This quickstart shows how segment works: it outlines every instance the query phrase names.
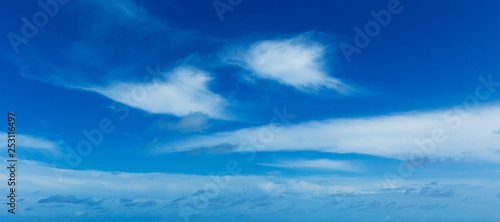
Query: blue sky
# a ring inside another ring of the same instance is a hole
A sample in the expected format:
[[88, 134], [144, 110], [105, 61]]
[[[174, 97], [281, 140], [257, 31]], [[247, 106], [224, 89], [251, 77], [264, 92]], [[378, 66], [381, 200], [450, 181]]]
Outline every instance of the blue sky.
[[[210, 1], [84, 1], [42, 0], [2, 3], [0, 24], [5, 37], [1, 45], [0, 63], [2, 68], [2, 112], [16, 112], [19, 169], [16, 216], [7, 213], [6, 198], [0, 199], [2, 221], [191, 221], [499, 221], [500, 173], [500, 84], [499, 3], [494, 1], [479, 2], [469, 1], [441, 2], [413, 0], [355, 1]], [[3, 182], [0, 190], [7, 195], [8, 187]], [[1, 178], [8, 178], [7, 170], [1, 170]], [[6, 166], [6, 151], [0, 160]], [[7, 138], [6, 129], [0, 135]]]

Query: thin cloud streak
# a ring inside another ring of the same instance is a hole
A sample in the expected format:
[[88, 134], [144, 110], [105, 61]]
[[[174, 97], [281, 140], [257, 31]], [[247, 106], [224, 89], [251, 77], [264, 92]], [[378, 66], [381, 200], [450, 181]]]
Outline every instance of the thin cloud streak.
[[494, 130], [500, 126], [500, 105], [490, 105], [465, 113], [451, 109], [426, 112], [412, 112], [392, 115], [346, 119], [332, 119], [320, 121], [313, 121], [285, 126], [283, 130], [273, 136], [272, 141], [260, 150], [248, 145], [242, 146], [242, 142], [252, 135], [256, 135], [264, 129], [271, 126], [256, 127], [217, 133], [212, 135], [191, 137], [157, 147], [156, 151], [161, 153], [189, 151], [202, 147], [215, 147], [221, 144], [229, 144], [235, 147], [234, 152], [275, 151], [314, 151], [338, 153], [358, 153], [398, 159], [404, 159], [415, 152], [423, 158], [431, 158], [477, 159], [500, 162], [500, 155], [496, 147], [500, 147], [500, 140]]
[[263, 165], [283, 168], [306, 169], [312, 169], [327, 170], [336, 171], [357, 172], [361, 172], [360, 167], [351, 162], [347, 161], [325, 159], [307, 160], [302, 159], [300, 160], [284, 161], [276, 163], [264, 163], [260, 165]]

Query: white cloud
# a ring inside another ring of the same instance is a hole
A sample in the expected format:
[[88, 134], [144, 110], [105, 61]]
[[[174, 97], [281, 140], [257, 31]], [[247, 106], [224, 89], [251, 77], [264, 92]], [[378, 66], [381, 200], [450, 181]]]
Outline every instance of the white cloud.
[[122, 82], [114, 83], [106, 87], [81, 88], [99, 93], [111, 99], [119, 102], [151, 113], [162, 114], [170, 114], [181, 117], [196, 112], [200, 112], [208, 114], [211, 118], [228, 119], [229, 117], [225, 112], [225, 108], [227, 101], [221, 96], [210, 91], [207, 85], [211, 79], [208, 73], [202, 71], [194, 68], [180, 67], [167, 74], [167, 80], [150, 83], [126, 83]]
[[[34, 136], [26, 135], [20, 135], [16, 134], [15, 138], [16, 142], [16, 146], [24, 148], [39, 149], [39, 150], [54, 151], [58, 148], [59, 143], [47, 140], [46, 139]], [[3, 147], [7, 147], [7, 139], [0, 141], [0, 146]], [[0, 137], [3, 138], [7, 138], [9, 134], [2, 132], [0, 132]]]
[[284, 161], [277, 163], [266, 163], [260, 165], [264, 165], [285, 168], [311, 169], [331, 170], [334, 171], [339, 171], [358, 172], [360, 171], [359, 167], [348, 161], [335, 160], [323, 159], [310, 160], [300, 159], [302, 160]]
[[[68, 170], [51, 167], [44, 163], [26, 160], [19, 160], [19, 165], [26, 172], [19, 179], [24, 186], [24, 192], [29, 193], [39, 191], [44, 195], [73, 195], [77, 189], [79, 195], [91, 195], [97, 198], [111, 198], [116, 197], [125, 198], [154, 198], [170, 200], [176, 199], [182, 196], [189, 196], [198, 190], [208, 188], [207, 184], [219, 186], [221, 195], [228, 193], [251, 193], [257, 189], [270, 194], [278, 194], [282, 193], [304, 195], [326, 196], [342, 192], [357, 194], [378, 193], [388, 192], [383, 185], [388, 181], [383, 177], [344, 177], [332, 174], [304, 176], [279, 176], [257, 175], [236, 175], [223, 178], [206, 175], [171, 173], [160, 173], [112, 172], [92, 170]], [[401, 186], [422, 186], [430, 181], [434, 181], [437, 179], [432, 177], [401, 181]], [[468, 182], [478, 184], [488, 188], [496, 188], [495, 183], [491, 181], [497, 179], [475, 179], [467, 178]], [[464, 178], [457, 178], [452, 177], [444, 179], [439, 177], [442, 184], [450, 183], [459, 184], [464, 183]], [[0, 176], [5, 177], [5, 172], [0, 172]], [[5, 162], [5, 158], [0, 157], [0, 161]]]
[[[291, 203], [302, 203], [296, 206], [301, 209], [314, 208], [322, 208], [333, 199], [338, 202], [346, 200], [345, 207], [349, 206], [351, 202], [351, 197], [368, 198], [395, 198], [399, 202], [414, 202], [415, 198], [397, 197], [393, 195], [397, 193], [403, 195], [401, 189], [415, 187], [422, 187], [430, 181], [435, 181], [435, 178], [420, 178], [416, 180], [406, 180], [401, 182], [403, 188], [391, 190], [381, 186], [386, 180], [385, 178], [363, 177], [341, 177], [334, 175], [302, 176], [273, 176], [237, 175], [227, 178], [220, 178], [208, 175], [179, 174], [167, 173], [146, 173], [112, 172], [89, 170], [64, 170], [51, 167], [46, 164], [34, 161], [24, 160], [18, 160], [18, 169], [23, 169], [23, 173], [16, 181], [23, 185], [23, 208], [34, 207], [33, 211], [24, 211], [22, 215], [52, 216], [56, 213], [62, 211], [71, 214], [82, 212], [91, 216], [98, 215], [102, 216], [104, 209], [108, 215], [131, 215], [133, 208], [124, 208], [123, 198], [132, 203], [144, 203], [153, 201], [157, 203], [149, 208], [148, 214], [179, 217], [179, 210], [196, 207], [200, 214], [210, 215], [216, 212], [240, 212], [251, 207], [255, 207], [259, 202], [264, 201], [262, 210], [277, 211], [277, 207], [285, 206]], [[460, 193], [466, 192], [470, 195], [475, 195], [478, 191], [496, 193], [498, 181], [493, 177], [489, 179], [466, 178], [462, 177], [456, 178], [439, 178], [441, 184], [456, 184], [455, 189], [461, 189]], [[80, 203], [84, 200], [95, 204], [96, 208], [88, 207], [83, 204], [62, 204], [54, 199], [62, 199], [67, 200], [76, 200]], [[8, 177], [7, 172], [0, 170], [0, 178]], [[0, 191], [8, 188], [7, 183], [0, 185]], [[39, 202], [43, 199], [50, 199], [55, 200], [50, 202]], [[5, 162], [6, 158], [0, 157], [0, 162]], [[479, 205], [483, 204], [485, 199], [481, 199]], [[5, 204], [6, 199], [0, 202]], [[223, 202], [229, 199], [233, 201]]]
[[[379, 189], [377, 185], [386, 179], [367, 179], [364, 184], [356, 182], [365, 179], [341, 177], [330, 174], [328, 177], [318, 176], [279, 177], [273, 176], [247, 175], [234, 175], [229, 178], [217, 178], [213, 176], [205, 175], [166, 173], [146, 173], [112, 172], [92, 170], [70, 170], [54, 168], [40, 162], [27, 160], [19, 160], [19, 166], [26, 172], [19, 179], [24, 186], [24, 191], [28, 193], [39, 191], [45, 195], [72, 195], [77, 190], [80, 195], [91, 195], [97, 198], [110, 198], [114, 196], [133, 198], [148, 198], [175, 199], [185, 195], [190, 195], [198, 190], [206, 188], [208, 184], [220, 184], [221, 192], [231, 192], [242, 193], [257, 189], [267, 192], [276, 193], [314, 194], [324, 196], [339, 192], [349, 192], [362, 193], [368, 190], [374, 191]], [[0, 161], [6, 162], [5, 158], [0, 157]], [[0, 176], [5, 176], [5, 172], [0, 172]]]
[[339, 80], [329, 75], [325, 63], [325, 46], [311, 40], [305, 34], [291, 39], [281, 40], [269, 40], [257, 42], [252, 45], [243, 53], [237, 54], [235, 59], [239, 65], [251, 71], [256, 77], [278, 81], [279, 83], [291, 86], [303, 91], [309, 92], [313, 92], [322, 88], [333, 89], [341, 93], [351, 93], [353, 89]]
[[[196, 136], [165, 144], [167, 148], [158, 148], [158, 152], [172, 152], [187, 151], [202, 147], [214, 147], [221, 144], [230, 144], [235, 146], [235, 152], [262, 151], [288, 151], [307, 150], [325, 152], [348, 153], [359, 153], [399, 159], [407, 159], [411, 153], [420, 154], [411, 158], [425, 155], [430, 158], [466, 158], [479, 159], [500, 162], [500, 138], [495, 131], [500, 125], [500, 105], [482, 107], [476, 110], [467, 111], [463, 110], [443, 110], [428, 112], [413, 112], [391, 115], [361, 118], [343, 119], [332, 119], [320, 121], [313, 121], [288, 125], [272, 134], [272, 140], [263, 142], [257, 140], [257, 146], [246, 143], [251, 138], [258, 138], [262, 132], [267, 132], [274, 126], [266, 126], [249, 128], [203, 136]], [[418, 143], [423, 144], [423, 152], [419, 147]], [[265, 146], [259, 149], [258, 146]]]

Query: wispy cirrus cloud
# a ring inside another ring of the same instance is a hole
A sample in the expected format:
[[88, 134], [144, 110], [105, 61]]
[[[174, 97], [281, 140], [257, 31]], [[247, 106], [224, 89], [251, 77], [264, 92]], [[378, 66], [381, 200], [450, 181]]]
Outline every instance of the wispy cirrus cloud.
[[[96, 92], [118, 102], [152, 113], [161, 114], [169, 114], [181, 117], [189, 115], [193, 113], [199, 112], [207, 114], [212, 118], [223, 119], [227, 119], [231, 117], [226, 113], [225, 108], [228, 103], [223, 97], [213, 92], [208, 88], [208, 84], [212, 79], [208, 73], [192, 67], [179, 67], [170, 72], [165, 75], [165, 80], [160, 80], [149, 83], [136, 83], [114, 82], [108, 86], [102, 87], [81, 87], [81, 89]], [[192, 125], [192, 121], [184, 124], [179, 128], [184, 128], [185, 125]]]
[[347, 161], [338, 160], [320, 159], [310, 160], [301, 159], [297, 160], [283, 161], [275, 163], [264, 163], [260, 165], [263, 165], [283, 168], [306, 169], [327, 170], [336, 171], [359, 172], [361, 171], [360, 167], [351, 162]]
[[[212, 194], [213, 190], [206, 190], [214, 187], [205, 185], [220, 185], [220, 192], [238, 193], [250, 190], [271, 194], [286, 193], [300, 195], [309, 195], [326, 196], [342, 192], [360, 194], [380, 191], [378, 184], [384, 182], [383, 178], [372, 179], [368, 178], [364, 179], [365, 183], [358, 183], [359, 178], [342, 177], [335, 175], [331, 175], [327, 178], [320, 176], [302, 176], [282, 177], [262, 175], [237, 175], [224, 177], [205, 175], [166, 173], [146, 173], [116, 172], [92, 170], [71, 170], [55, 168], [41, 162], [26, 160], [21, 160], [22, 166], [26, 171], [20, 182], [26, 185], [26, 192], [35, 192], [45, 196], [37, 201], [43, 199], [42, 203], [86, 203], [91, 199], [85, 198], [78, 198], [78, 196], [92, 195], [94, 199], [115, 198], [117, 202], [121, 204], [142, 202], [156, 198], [174, 201], [182, 196], [188, 196], [201, 194], [205, 192]], [[75, 189], [79, 191], [75, 197]], [[156, 181], [153, 184], [147, 181]], [[0, 176], [6, 175], [0, 172]]]
[[[33, 79], [69, 89], [85, 90], [99, 93], [113, 100], [150, 113], [161, 114], [168, 114], [180, 117], [184, 117], [199, 112], [212, 118], [219, 119], [228, 119], [232, 117], [225, 112], [226, 99], [211, 91], [208, 86], [212, 79], [210, 74], [193, 67], [177, 67], [155, 81], [141, 82], [149, 71], [144, 69], [152, 64], [159, 64], [159, 58], [163, 58], [161, 62], [180, 59], [173, 56], [164, 56], [183, 44], [188, 44], [187, 34], [191, 31], [173, 30], [165, 24], [168, 18], [161, 19], [151, 15], [147, 8], [131, 0], [121, 1], [113, 0], [105, 3], [93, 0], [84, 2], [76, 2], [67, 5], [65, 12], [72, 14], [71, 21], [75, 26], [76, 31], [70, 36], [60, 31], [52, 33], [60, 39], [50, 46], [55, 50], [46, 50], [43, 45], [30, 45], [30, 56], [23, 59], [15, 58], [16, 63], [20, 66], [21, 75], [26, 78]], [[192, 118], [181, 122], [174, 127], [182, 131], [196, 131], [201, 128], [196, 126], [197, 122]], [[96, 11], [92, 13], [83, 9], [91, 7]], [[207, 127], [197, 118], [198, 122], [202, 129]], [[64, 59], [57, 60], [48, 58], [53, 56]], [[195, 35], [189, 36], [193, 39], [202, 39]], [[67, 16], [64, 12], [61, 17]]]
[[325, 61], [326, 47], [320, 43], [311, 40], [309, 35], [304, 34], [291, 39], [271, 40], [258, 41], [247, 48], [231, 55], [229, 60], [250, 71], [256, 77], [276, 81], [282, 84], [294, 87], [302, 91], [309, 92], [316, 92], [321, 89], [332, 89], [340, 93], [345, 94], [354, 92], [354, 89], [337, 78], [331, 76], [328, 70], [327, 62]]
[[[132, 208], [147, 208], [153, 214], [168, 217], [179, 218], [179, 209], [197, 209], [196, 214], [211, 215], [214, 211], [231, 214], [246, 209], [250, 209], [262, 212], [270, 211], [277, 212], [292, 202], [301, 203], [294, 206], [301, 210], [313, 208], [325, 213], [331, 213], [331, 207], [341, 207], [348, 211], [371, 208], [380, 208], [393, 209], [397, 206], [428, 204], [423, 200], [416, 198], [410, 198], [399, 190], [384, 189], [379, 186], [386, 179], [374, 177], [344, 177], [332, 174], [311, 176], [270, 176], [238, 175], [226, 177], [219, 177], [207, 175], [160, 173], [146, 173], [112, 172], [93, 170], [65, 170], [51, 167], [46, 164], [34, 161], [24, 160], [18, 162], [25, 173], [18, 181], [26, 187], [23, 192], [27, 194], [22, 206], [34, 208], [24, 212], [28, 215], [51, 216], [53, 212], [47, 211], [51, 207], [72, 212], [84, 211], [90, 216], [101, 215], [103, 211], [115, 214], [128, 214]], [[488, 179], [466, 179], [461, 177], [442, 179], [447, 184], [468, 184], [468, 186], [456, 186], [462, 194], [473, 195], [480, 191], [497, 192], [497, 182], [494, 178]], [[404, 181], [404, 186], [424, 186], [436, 178]], [[453, 198], [443, 198], [441, 204], [453, 204]], [[469, 203], [484, 206], [484, 199]], [[4, 173], [0, 172], [0, 177], [8, 176]], [[433, 207], [423, 207], [428, 210]]]
[[[18, 141], [16, 144], [26, 148], [34, 149], [42, 151], [54, 151], [58, 148], [61, 143], [62, 142], [58, 142], [47, 140], [47, 139], [35, 136], [27, 135], [16, 135], [15, 139]], [[7, 139], [0, 141], [0, 146], [5, 147], [7, 147]], [[4, 132], [0, 132], [0, 137], [4, 138], [8, 138], [8, 134]]]
[[234, 147], [233, 152], [276, 151], [315, 151], [339, 153], [359, 153], [398, 159], [408, 158], [411, 153], [415, 153], [414, 157], [429, 158], [456, 158], [477, 159], [500, 162], [500, 156], [497, 148], [500, 144], [500, 139], [494, 131], [500, 126], [499, 105], [491, 105], [468, 111], [451, 109], [423, 112], [411, 112], [391, 115], [344, 119], [331, 119], [319, 121], [312, 121], [285, 126], [279, 133], [272, 134], [272, 141], [266, 144], [256, 144], [265, 147], [258, 149], [254, 146], [241, 143], [251, 136], [256, 136], [264, 130], [272, 126], [265, 126], [248, 128], [232, 131], [216, 133], [212, 135], [191, 137], [157, 147], [157, 152], [177, 152], [194, 150], [202, 147], [207, 148], [228, 144]]

